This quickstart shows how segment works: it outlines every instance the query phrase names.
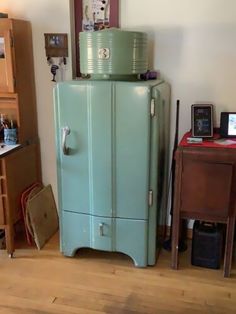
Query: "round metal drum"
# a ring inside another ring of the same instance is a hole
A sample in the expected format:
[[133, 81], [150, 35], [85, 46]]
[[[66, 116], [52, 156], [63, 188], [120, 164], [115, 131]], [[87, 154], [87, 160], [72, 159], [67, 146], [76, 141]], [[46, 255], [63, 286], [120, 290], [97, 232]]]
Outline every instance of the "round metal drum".
[[135, 75], [145, 73], [148, 69], [147, 34], [142, 32], [125, 31], [118, 29], [104, 29], [106, 30], [91, 32], [82, 32], [79, 34], [80, 50], [80, 69], [82, 74], [88, 74], [97, 76], [99, 78], [108, 78], [114, 76], [120, 76]]

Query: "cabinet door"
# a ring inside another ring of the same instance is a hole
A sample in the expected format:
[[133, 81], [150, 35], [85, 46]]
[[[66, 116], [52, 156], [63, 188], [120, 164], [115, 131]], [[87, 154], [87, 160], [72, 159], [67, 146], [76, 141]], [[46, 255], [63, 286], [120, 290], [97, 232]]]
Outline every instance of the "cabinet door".
[[150, 163], [150, 125], [151, 121], [150, 112], [150, 88], [147, 86], [133, 83], [119, 82], [116, 86], [115, 129], [114, 145], [115, 157], [114, 162], [115, 194], [115, 216], [122, 218], [147, 219], [148, 215], [148, 199]]
[[61, 225], [60, 229], [61, 237], [61, 248], [64, 255], [69, 256], [73, 256], [78, 249], [84, 247], [98, 249], [108, 251], [112, 250], [112, 218], [98, 217], [92, 216], [85, 214], [72, 213], [64, 210], [61, 214]]
[[[111, 143], [111, 125], [112, 121], [111, 114], [111, 83], [82, 81], [80, 82], [58, 84], [55, 93], [56, 133], [57, 137], [58, 161], [59, 195], [61, 207], [63, 210], [81, 213], [93, 214], [99, 216], [111, 216], [112, 210], [112, 197], [111, 188], [112, 184]], [[67, 155], [64, 154], [62, 148], [62, 128], [66, 126], [70, 127], [70, 133], [66, 138], [66, 145], [69, 149]]]
[[[8, 204], [7, 209], [8, 207], [9, 214], [5, 216], [13, 221], [10, 222], [14, 223], [19, 219], [20, 215], [20, 198], [23, 191], [34, 183], [41, 181], [39, 170], [38, 149], [39, 149], [37, 144], [32, 144], [23, 147], [2, 157], [2, 161], [4, 165], [3, 178], [5, 177], [5, 199], [6, 203], [4, 205]], [[9, 221], [6, 222], [9, 223]]]
[[[92, 214], [99, 216], [145, 219], [148, 217], [148, 201], [150, 162], [150, 87], [127, 83], [121, 83], [85, 81], [71, 83], [59, 84], [55, 94], [57, 128], [58, 165], [59, 187], [62, 210]], [[62, 151], [62, 131], [65, 126], [70, 127], [70, 133], [66, 139], [66, 144], [69, 148], [67, 156]]]
[[12, 54], [11, 39], [11, 35], [10, 30], [1, 31], [0, 29], [0, 74], [1, 72], [0, 79], [0, 92], [4, 92], [8, 93], [10, 92], [14, 92], [14, 86], [13, 65]]
[[203, 214], [207, 217], [213, 217], [213, 216], [225, 218], [229, 215], [229, 210], [233, 170], [233, 163], [214, 162], [214, 160], [210, 160], [192, 159], [186, 155], [183, 159], [183, 165], [181, 193], [181, 211], [189, 213], [194, 213], [199, 215]]

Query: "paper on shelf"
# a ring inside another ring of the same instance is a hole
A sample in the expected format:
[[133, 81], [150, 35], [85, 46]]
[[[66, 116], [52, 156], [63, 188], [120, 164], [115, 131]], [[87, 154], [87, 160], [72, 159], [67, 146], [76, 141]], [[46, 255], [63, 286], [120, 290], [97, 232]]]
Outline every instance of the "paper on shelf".
[[234, 140], [226, 139], [222, 138], [224, 139], [218, 139], [214, 141], [216, 144], [225, 145], [232, 145], [236, 144], [236, 141]]
[[20, 146], [20, 144], [12, 145], [5, 145], [4, 143], [0, 143], [0, 155], [2, 155], [14, 149], [19, 146]]

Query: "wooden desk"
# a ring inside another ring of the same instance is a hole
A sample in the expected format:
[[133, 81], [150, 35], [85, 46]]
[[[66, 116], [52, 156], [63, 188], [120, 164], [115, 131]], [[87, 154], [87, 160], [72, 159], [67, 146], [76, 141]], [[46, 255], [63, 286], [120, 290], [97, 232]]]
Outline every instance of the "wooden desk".
[[0, 229], [5, 229], [6, 243], [6, 248], [10, 257], [12, 257], [14, 250], [14, 224], [20, 219], [21, 215], [20, 211], [21, 207], [20, 201], [21, 193], [28, 187], [35, 182], [40, 180], [41, 177], [39, 160], [38, 145], [32, 144], [13, 151], [6, 155], [0, 158]]
[[189, 134], [186, 134], [179, 146], [176, 152], [176, 166], [175, 189], [173, 219], [172, 256], [172, 268], [178, 269], [178, 250], [179, 228], [181, 219], [196, 219], [204, 221], [220, 223], [226, 224], [226, 239], [224, 259], [224, 277], [230, 277], [233, 243], [236, 209], [236, 144], [229, 146], [217, 145], [211, 142], [205, 142], [204, 145], [186, 145], [186, 138]]

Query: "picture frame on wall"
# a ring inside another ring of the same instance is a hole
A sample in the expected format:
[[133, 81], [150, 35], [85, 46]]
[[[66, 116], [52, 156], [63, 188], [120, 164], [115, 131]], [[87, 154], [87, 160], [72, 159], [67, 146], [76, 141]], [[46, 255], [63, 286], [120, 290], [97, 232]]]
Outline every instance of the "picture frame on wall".
[[220, 133], [221, 137], [226, 138], [231, 138], [229, 137], [236, 138], [236, 112], [221, 112], [220, 123]]
[[64, 57], [68, 57], [68, 41], [67, 34], [65, 33], [46, 33], [44, 34], [45, 40], [45, 48], [47, 57], [59, 57], [63, 56]]
[[106, 28], [115, 27], [119, 27], [119, 0], [71, 0], [71, 23], [72, 45], [72, 60], [73, 74], [73, 78], [81, 77], [79, 60], [80, 56], [79, 51], [79, 32], [86, 31], [94, 31], [101, 30]]
[[0, 57], [1, 59], [5, 58], [5, 42], [4, 37], [0, 37]]
[[211, 104], [193, 104], [191, 107], [191, 119], [192, 137], [203, 137], [201, 138], [209, 137], [213, 137], [213, 105]]

